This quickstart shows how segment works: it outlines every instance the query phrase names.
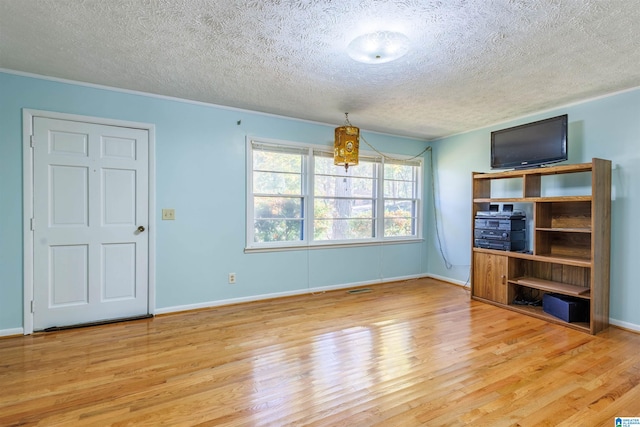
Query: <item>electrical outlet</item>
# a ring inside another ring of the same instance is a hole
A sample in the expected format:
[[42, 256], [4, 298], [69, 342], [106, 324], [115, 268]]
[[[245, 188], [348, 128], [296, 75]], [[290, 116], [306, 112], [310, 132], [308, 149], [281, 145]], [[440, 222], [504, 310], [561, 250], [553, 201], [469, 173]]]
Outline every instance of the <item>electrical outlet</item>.
[[228, 278], [228, 283], [231, 284], [235, 284], [236, 282], [236, 274], [234, 273], [229, 273]]
[[162, 220], [175, 220], [175, 209], [162, 209]]

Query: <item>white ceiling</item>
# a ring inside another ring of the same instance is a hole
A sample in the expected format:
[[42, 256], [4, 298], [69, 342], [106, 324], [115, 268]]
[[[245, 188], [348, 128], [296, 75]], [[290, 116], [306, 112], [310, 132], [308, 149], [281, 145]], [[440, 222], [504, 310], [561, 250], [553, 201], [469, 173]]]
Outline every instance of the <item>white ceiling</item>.
[[[347, 110], [352, 123], [364, 129], [428, 139], [445, 136], [640, 85], [640, 9], [637, 0], [189, 0], [1, 0], [0, 5], [0, 68], [169, 96], [340, 125]], [[356, 63], [347, 55], [346, 46], [356, 36], [376, 30], [402, 31], [412, 40], [409, 53], [396, 61], [374, 65]]]

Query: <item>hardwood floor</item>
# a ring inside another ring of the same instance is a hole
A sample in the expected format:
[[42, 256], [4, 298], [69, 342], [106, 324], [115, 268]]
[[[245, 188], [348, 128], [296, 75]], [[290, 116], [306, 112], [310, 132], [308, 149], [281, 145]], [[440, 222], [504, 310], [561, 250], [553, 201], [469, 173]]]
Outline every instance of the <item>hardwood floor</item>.
[[422, 279], [371, 286], [372, 292], [351, 295], [341, 291], [223, 307], [104, 326], [0, 339], [0, 425], [104, 425], [327, 426], [544, 426], [613, 426], [615, 416], [640, 417], [640, 335], [614, 328], [593, 336], [471, 300], [466, 289], [428, 279]]

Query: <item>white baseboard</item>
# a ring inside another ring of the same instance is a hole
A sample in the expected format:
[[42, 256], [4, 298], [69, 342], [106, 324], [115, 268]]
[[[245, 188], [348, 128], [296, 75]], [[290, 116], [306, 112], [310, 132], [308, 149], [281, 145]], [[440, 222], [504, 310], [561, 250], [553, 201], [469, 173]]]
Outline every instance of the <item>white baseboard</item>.
[[448, 277], [431, 274], [425, 275], [425, 277], [427, 277], [446, 282], [450, 283], [467, 288], [469, 288], [471, 284], [467, 281], [462, 281], [453, 279]]
[[6, 336], [23, 335], [24, 335], [24, 329], [22, 328], [15, 328], [11, 329], [0, 329], [0, 337]]
[[269, 299], [308, 294], [319, 293], [336, 290], [345, 289], [369, 285], [408, 280], [426, 277], [428, 275], [419, 274], [421, 275], [414, 275], [368, 281], [350, 283], [320, 287], [300, 289], [286, 292], [272, 293], [220, 300], [184, 305], [159, 308], [155, 309], [154, 314], [158, 315], [210, 308], [241, 303], [259, 301]]
[[[161, 308], [155, 310], [155, 314], [167, 314], [206, 308], [210, 308], [246, 302], [300, 295], [318, 293], [335, 290], [346, 289], [362, 286], [427, 277], [447, 282], [464, 287], [470, 286], [467, 282], [459, 281], [446, 277], [429, 274], [427, 275], [418, 275], [399, 277], [392, 279], [379, 280], [336, 285], [331, 286], [302, 289], [286, 292], [257, 295], [246, 297], [212, 301], [201, 303]], [[627, 330], [640, 333], [640, 325], [611, 318], [609, 320], [610, 324]], [[11, 329], [0, 329], [0, 337], [24, 335], [24, 328], [13, 328]]]
[[615, 319], [610, 318], [609, 321], [610, 324], [628, 330], [635, 332], [639, 332], [640, 334], [640, 325], [622, 321]]

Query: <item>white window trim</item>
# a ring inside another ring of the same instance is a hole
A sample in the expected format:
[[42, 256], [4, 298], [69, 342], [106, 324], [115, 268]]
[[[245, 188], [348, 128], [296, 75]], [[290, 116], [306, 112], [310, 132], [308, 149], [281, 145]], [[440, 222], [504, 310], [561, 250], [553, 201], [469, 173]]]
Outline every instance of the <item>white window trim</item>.
[[[245, 220], [246, 232], [245, 253], [260, 252], [285, 251], [305, 249], [318, 249], [366, 246], [377, 246], [387, 244], [403, 244], [420, 242], [424, 240], [422, 235], [423, 211], [423, 183], [425, 162], [423, 158], [416, 158], [394, 154], [388, 154], [390, 158], [401, 161], [405, 160], [419, 163], [420, 166], [417, 179], [417, 212], [416, 231], [414, 236], [396, 236], [384, 237], [384, 174], [382, 169], [377, 181], [377, 192], [376, 233], [377, 237], [373, 239], [359, 239], [320, 241], [310, 240], [313, 220], [310, 216], [313, 208], [314, 180], [308, 178], [314, 169], [314, 151], [331, 151], [332, 147], [321, 145], [296, 142], [284, 140], [247, 136], [245, 146], [246, 174], [246, 216]], [[303, 226], [304, 240], [296, 241], [259, 243], [254, 241], [254, 232], [253, 221], [255, 213], [253, 203], [253, 143], [280, 146], [306, 150], [309, 161], [303, 166], [303, 196], [304, 200], [303, 215]], [[384, 157], [378, 153], [364, 150], [360, 152], [361, 157], [381, 158], [384, 166]]]
[[380, 229], [380, 234], [385, 242], [388, 242], [398, 240], [403, 242], [412, 238], [422, 240], [423, 208], [423, 190], [424, 170], [425, 164], [423, 158], [415, 158], [408, 156], [388, 155], [394, 159], [389, 163], [401, 163], [405, 161], [411, 163], [418, 162], [420, 167], [419, 167], [416, 185], [416, 193], [421, 196], [416, 198], [417, 203], [416, 212], [416, 236], [409, 237], [401, 236], [396, 236], [384, 237], [384, 203], [387, 199], [384, 198], [384, 170], [382, 174], [383, 176], [379, 184], [380, 185], [379, 190], [382, 195], [380, 199], [384, 202], [380, 204], [382, 223]]

